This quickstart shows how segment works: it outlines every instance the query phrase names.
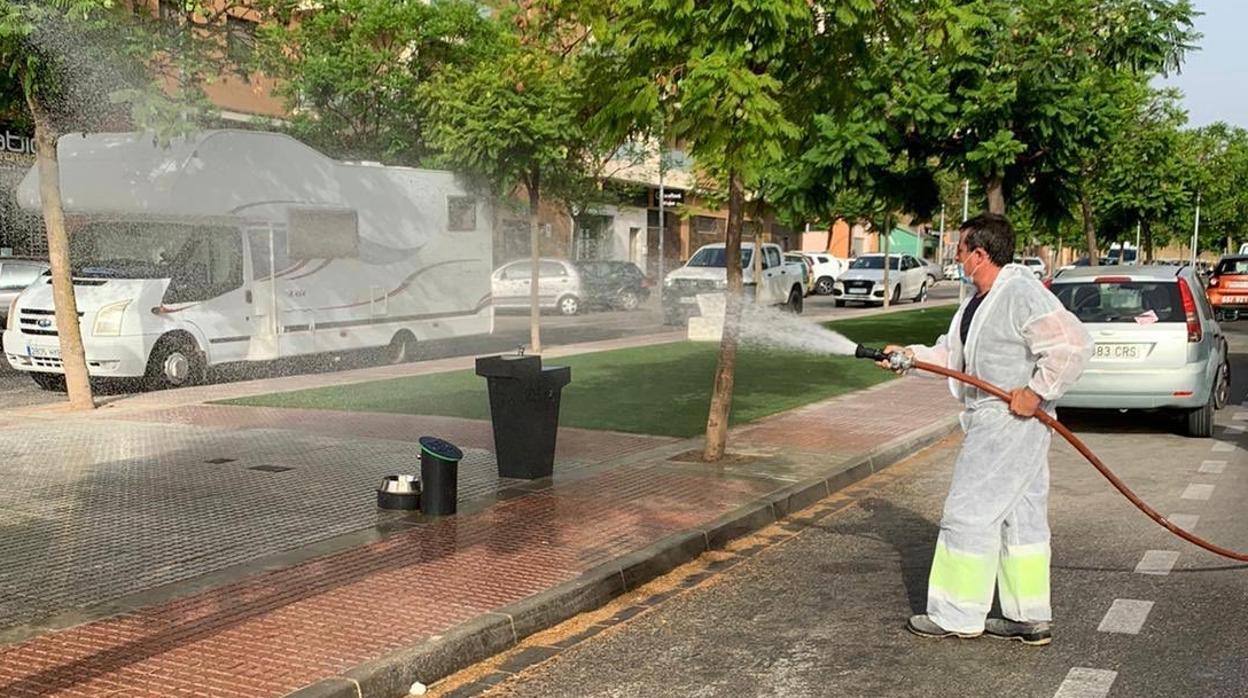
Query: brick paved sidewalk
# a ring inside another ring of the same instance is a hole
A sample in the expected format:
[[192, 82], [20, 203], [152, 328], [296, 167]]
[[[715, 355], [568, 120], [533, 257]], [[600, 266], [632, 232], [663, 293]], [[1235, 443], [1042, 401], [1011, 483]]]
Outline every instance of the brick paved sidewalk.
[[[292, 563], [279, 561], [145, 603], [121, 605], [121, 612], [0, 648], [0, 696], [281, 696], [363, 664], [476, 627], [481, 632], [477, 649], [502, 632], [507, 642], [537, 629], [542, 619], [520, 612], [526, 601], [607, 571], [626, 586], [640, 583], [623, 560], [637, 561], [671, 540], [713, 545], [763, 515], [766, 518], [870, 473], [912, 446], [916, 433], [929, 440], [951, 428], [956, 407], [941, 381], [910, 378], [810, 406], [734, 430], [729, 448], [737, 457], [721, 468], [669, 459], [697, 442], [561, 430], [561, 467], [553, 480], [501, 483], [478, 491], [476, 503], [454, 517], [432, 520], [411, 517], [372, 535], [374, 540]], [[342, 500], [343, 517], [375, 518], [370, 491], [354, 492], [376, 474], [352, 468], [349, 477], [339, 465], [352, 456], [344, 444], [347, 433], [379, 454], [396, 454], [410, 447], [410, 439], [431, 428], [458, 435], [479, 461], [490, 463], [480, 423], [445, 419], [437, 423], [402, 416], [354, 417], [319, 414], [317, 421], [283, 411], [151, 404], [90, 420], [99, 430], [78, 440], [87, 458], [97, 458], [100, 438], [125, 419], [125, 431], [150, 429], [152, 447], [177, 448], [186, 455], [183, 470], [173, 470], [192, 485], [221, 480], [220, 499], [264, 474], [243, 467], [219, 472], [202, 465], [226, 446], [239, 450], [239, 462], [255, 462], [272, 456], [257, 443], [238, 445], [240, 435], [281, 436], [303, 445], [302, 465], [345, 477], [354, 494]], [[225, 551], [241, 545], [228, 528], [209, 528]], [[147, 455], [113, 451], [111, 463], [141, 465]], [[187, 525], [212, 518], [213, 506], [187, 510]], [[100, 478], [102, 482], [118, 474], [98, 466], [71, 479]], [[298, 512], [301, 520], [314, 527], [320, 513], [316, 509]], [[36, 470], [25, 487], [48, 495]], [[644, 566], [650, 575], [663, 571], [664, 555]], [[132, 511], [120, 504], [113, 513], [124, 526]], [[41, 540], [55, 545], [67, 532], [50, 531]], [[25, 602], [0, 592], [0, 608]], [[7, 437], [30, 427], [0, 423]], [[0, 571], [0, 589], [7, 588], [10, 570]], [[33, 453], [32, 432], [22, 453]], [[28, 517], [50, 516], [47, 512], [21, 512]], [[91, 497], [67, 505], [89, 506]]]

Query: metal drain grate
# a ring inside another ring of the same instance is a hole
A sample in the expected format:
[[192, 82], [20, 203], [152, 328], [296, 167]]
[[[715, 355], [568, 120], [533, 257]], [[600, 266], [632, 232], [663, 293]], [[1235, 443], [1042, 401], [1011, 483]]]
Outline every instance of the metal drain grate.
[[252, 466], [247, 469], [263, 472], [272, 473], [278, 473], [293, 470], [293, 468], [273, 465], [260, 465], [258, 466]]
[[229, 463], [237, 461], [236, 459], [228, 458], [213, 458], [215, 459], [206, 460], [205, 463], [217, 465]]

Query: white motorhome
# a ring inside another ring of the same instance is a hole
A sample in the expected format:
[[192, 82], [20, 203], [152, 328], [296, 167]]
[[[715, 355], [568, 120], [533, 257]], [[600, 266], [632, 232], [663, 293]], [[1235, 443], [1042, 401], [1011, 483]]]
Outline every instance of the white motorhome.
[[[387, 348], [391, 361], [409, 361], [418, 341], [491, 332], [492, 217], [485, 199], [471, 195], [450, 172], [342, 163], [282, 134], [223, 130], [201, 132], [160, 148], [144, 134], [65, 135], [58, 144], [64, 203], [70, 227], [71, 262], [87, 363], [92, 377], [145, 377], [159, 385], [176, 386], [201, 380], [208, 366], [368, 348]], [[2, 344], [9, 364], [51, 389], [64, 383], [50, 281], [40, 281], [21, 293], [12, 306]], [[32, 169], [19, 186], [18, 199], [25, 208], [39, 210], [38, 174]]]

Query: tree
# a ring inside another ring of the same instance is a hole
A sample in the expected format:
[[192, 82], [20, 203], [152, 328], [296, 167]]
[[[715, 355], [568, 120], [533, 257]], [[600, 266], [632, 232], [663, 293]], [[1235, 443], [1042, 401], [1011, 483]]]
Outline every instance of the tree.
[[454, 169], [473, 175], [500, 196], [507, 196], [522, 184], [527, 192], [532, 269], [530, 280], [531, 351], [541, 352], [539, 291], [540, 251], [538, 212], [545, 192], [571, 187], [585, 176], [587, 146], [576, 98], [577, 74], [571, 58], [552, 50], [542, 41], [521, 41], [527, 37], [518, 32], [502, 35], [491, 59], [483, 61], [468, 70], [444, 70], [421, 90], [421, 103], [427, 111], [427, 140], [439, 152], [438, 161]]
[[283, 97], [290, 113], [287, 129], [296, 137], [338, 157], [418, 165], [430, 154], [421, 89], [442, 71], [466, 71], [479, 62], [498, 58], [500, 23], [482, 15], [478, 4], [459, 0], [325, 0], [312, 12], [298, 12], [306, 4], [297, 0], [263, 0], [262, 7], [270, 21], [259, 29], [258, 66], [281, 81], [276, 93]]
[[601, 107], [588, 124], [607, 138], [653, 133], [661, 113], [671, 139], [688, 143], [691, 157], [727, 191], [728, 213], [726, 241], [727, 305], [708, 415], [704, 459], [717, 462], [725, 451], [733, 391], [742, 296], [741, 243], [746, 190], [759, 187], [764, 173], [782, 159], [787, 146], [800, 134], [789, 114], [806, 87], [795, 79], [801, 56], [816, 25], [812, 11], [804, 0], [760, 0], [745, 8], [734, 2], [718, 0], [696, 3], [653, 3], [642, 0], [585, 2], [573, 20], [594, 29], [592, 84], [589, 92]]
[[34, 126], [41, 202], [48, 243], [57, 331], [70, 406], [75, 409], [93, 409], [94, 404], [82, 342], [76, 301], [73, 292], [69, 246], [61, 195], [57, 143], [62, 123], [66, 120], [65, 107], [81, 84], [73, 81], [69, 70], [75, 58], [65, 41], [73, 36], [96, 32], [113, 7], [109, 0], [47, 0], [40, 2], [5, 1], [0, 4], [0, 65], [19, 88], [14, 96], [19, 94]]
[[1186, 120], [1186, 114], [1180, 106], [1178, 93], [1172, 90], [1154, 92], [1133, 114], [1109, 153], [1109, 163], [1097, 184], [1101, 219], [1109, 230], [1123, 236], [1139, 226], [1145, 249], [1145, 259], [1151, 263], [1153, 256], [1153, 224], [1175, 215], [1190, 197], [1188, 164], [1182, 153], [1180, 128]]
[[1003, 0], [986, 0], [966, 5], [939, 1], [930, 5], [930, 13], [956, 19], [945, 24], [951, 44], [958, 49], [951, 54], [932, 57], [938, 66], [947, 66], [946, 103], [942, 108], [954, 128], [934, 135], [933, 144], [944, 165], [955, 167], [984, 184], [990, 211], [1004, 214], [1008, 200], [1037, 182], [1047, 189], [1039, 194], [1051, 200], [1068, 198], [1081, 154], [1102, 137], [1095, 128], [1085, 128], [1090, 89], [1103, 71], [1123, 71], [1146, 75], [1175, 68], [1197, 36], [1191, 28], [1195, 14], [1188, 0], [1036, 0], [1024, 4]]
[[1248, 190], [1243, 185], [1248, 179], [1248, 132], [1244, 129], [1219, 122], [1181, 134], [1180, 149], [1191, 176], [1188, 185], [1191, 191], [1181, 214], [1173, 217], [1175, 226], [1184, 231], [1192, 231], [1194, 195], [1199, 191], [1201, 205], [1200, 218], [1201, 246], [1207, 248], [1222, 248], [1228, 253], [1236, 251], [1234, 241], [1237, 237], [1242, 240], [1248, 230]]

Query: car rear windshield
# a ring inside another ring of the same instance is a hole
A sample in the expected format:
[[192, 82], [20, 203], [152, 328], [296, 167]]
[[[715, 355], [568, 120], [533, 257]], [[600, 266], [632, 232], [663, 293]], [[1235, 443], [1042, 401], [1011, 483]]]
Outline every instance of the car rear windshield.
[[1052, 290], [1064, 307], [1085, 323], [1111, 323], [1115, 322], [1148, 324], [1152, 322], [1185, 322], [1185, 316], [1177, 283], [1173, 281], [1090, 281], [1055, 284]]
[[1225, 275], [1248, 274], [1248, 258], [1243, 259], [1225, 259], [1220, 261], [1217, 266], [1214, 273], [1216, 275]]

